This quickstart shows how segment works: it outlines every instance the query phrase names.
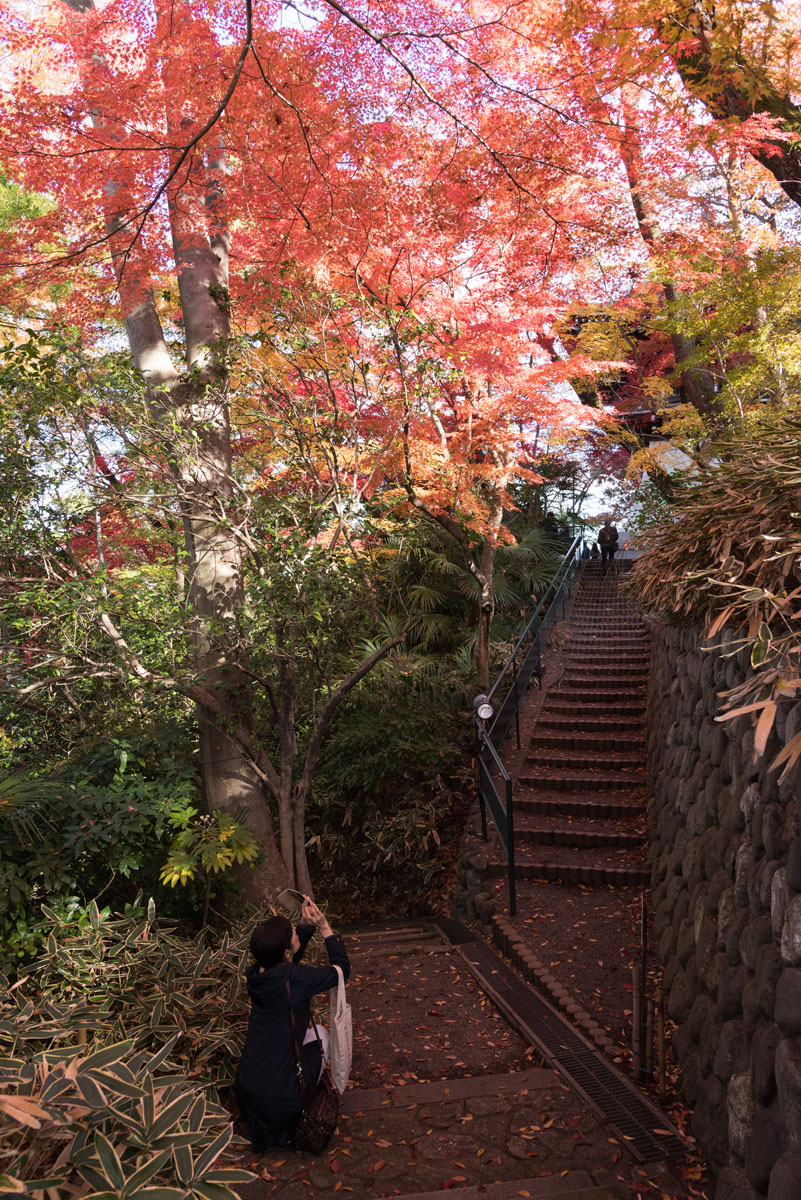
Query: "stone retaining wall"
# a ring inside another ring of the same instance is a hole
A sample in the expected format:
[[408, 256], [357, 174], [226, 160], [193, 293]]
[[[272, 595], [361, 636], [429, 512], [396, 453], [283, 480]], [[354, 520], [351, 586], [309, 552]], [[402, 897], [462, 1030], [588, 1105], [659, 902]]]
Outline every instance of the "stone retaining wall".
[[801, 703], [781, 706], [765, 755], [753, 763], [754, 728], [750, 716], [718, 724], [719, 693], [743, 679], [750, 668], [746, 655], [703, 654], [698, 629], [654, 623], [648, 709], [649, 831], [654, 921], [670, 1018], [677, 1024], [673, 1040], [682, 1069], [684, 1094], [693, 1111], [692, 1128], [718, 1174], [716, 1200], [801, 1200], [801, 813], [798, 768], [782, 782], [767, 767], [779, 749], [801, 729]]
[[[457, 865], [457, 876], [452, 897], [451, 916], [468, 924], [475, 924], [482, 935], [491, 939], [493, 930], [492, 922], [496, 909], [495, 901], [487, 887], [488, 853], [482, 849], [476, 850], [465, 844], [468, 840], [464, 837]], [[474, 835], [469, 840], [475, 843]]]

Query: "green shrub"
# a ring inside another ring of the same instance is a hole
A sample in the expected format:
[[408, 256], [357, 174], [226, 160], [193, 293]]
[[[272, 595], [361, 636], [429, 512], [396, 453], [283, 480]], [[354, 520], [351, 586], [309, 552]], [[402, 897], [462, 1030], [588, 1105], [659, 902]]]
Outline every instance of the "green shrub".
[[[10, 971], [38, 950], [34, 928], [41, 926], [39, 905], [44, 902], [63, 914], [101, 894], [110, 906], [122, 910], [140, 890], [161, 891], [159, 876], [176, 830], [171, 816], [198, 801], [198, 787], [191, 757], [186, 753], [187, 733], [179, 724], [169, 724], [149, 735], [107, 738], [79, 757], [43, 775], [21, 769], [0, 777], [0, 968]], [[171, 915], [198, 919], [204, 908], [203, 880], [162, 898]]]
[[50, 1200], [72, 1197], [88, 1188], [93, 1200], [226, 1200], [234, 1196], [228, 1185], [252, 1179], [251, 1173], [216, 1165], [234, 1135], [229, 1115], [219, 1102], [218, 1089], [231, 1084], [246, 1032], [248, 1006], [242, 978], [247, 959], [247, 933], [243, 928], [208, 945], [203, 935], [181, 939], [172, 926], [157, 924], [152, 900], [147, 910], [117, 918], [91, 904], [86, 912], [64, 918], [44, 908], [44, 954], [24, 970], [14, 989], [6, 981], [0, 1007], [0, 1187], [4, 1194], [34, 1195], [47, 1189]]
[[346, 895], [356, 909], [368, 901], [375, 912], [382, 906], [390, 913], [400, 900], [406, 904], [423, 903], [428, 884], [447, 862], [443, 847], [458, 836], [464, 816], [464, 792], [470, 770], [470, 725], [467, 695], [455, 671], [417, 672], [414, 659], [397, 659], [355, 691], [338, 715], [323, 756], [309, 815], [310, 846], [322, 872], [321, 887], [334, 888], [340, 906]]

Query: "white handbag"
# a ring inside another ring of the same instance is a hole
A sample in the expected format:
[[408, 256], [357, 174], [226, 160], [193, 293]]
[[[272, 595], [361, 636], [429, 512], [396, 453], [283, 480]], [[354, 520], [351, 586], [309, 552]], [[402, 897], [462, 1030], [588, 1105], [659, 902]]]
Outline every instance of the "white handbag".
[[352, 1016], [351, 1007], [347, 1000], [343, 972], [339, 966], [334, 966], [338, 976], [338, 987], [330, 991], [330, 1023], [329, 1027], [330, 1053], [329, 1065], [332, 1082], [340, 1094], [344, 1093], [350, 1076], [352, 1060]]

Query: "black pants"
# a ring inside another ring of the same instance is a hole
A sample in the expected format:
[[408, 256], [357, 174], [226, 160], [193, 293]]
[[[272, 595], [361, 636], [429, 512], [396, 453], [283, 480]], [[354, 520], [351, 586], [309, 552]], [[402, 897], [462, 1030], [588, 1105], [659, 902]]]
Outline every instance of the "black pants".
[[602, 546], [601, 548], [602, 564], [602, 575], [606, 576], [608, 566], [612, 564], [617, 547], [615, 546], [606, 547]]

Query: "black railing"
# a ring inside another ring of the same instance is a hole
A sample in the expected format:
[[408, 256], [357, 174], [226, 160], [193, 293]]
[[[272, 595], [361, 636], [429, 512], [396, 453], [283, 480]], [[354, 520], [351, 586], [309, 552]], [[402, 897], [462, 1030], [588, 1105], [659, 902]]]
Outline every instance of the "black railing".
[[[494, 710], [489, 725], [477, 715], [476, 744], [477, 784], [483, 839], [488, 840], [487, 813], [491, 816], [508, 861], [509, 911], [512, 917], [516, 912], [515, 895], [514, 818], [512, 782], [499, 753], [514, 721], [517, 749], [521, 746], [519, 717], [520, 705], [529, 683], [536, 674], [538, 686], [542, 683], [542, 653], [559, 614], [563, 616], [572, 580], [581, 561], [582, 536], [578, 535], [574, 540], [487, 696], [481, 698]], [[504, 794], [500, 794], [496, 780]]]
[[[476, 760], [477, 764], [477, 781], [483, 841], [488, 841], [487, 810], [491, 816], [508, 861], [509, 912], [513, 917], [516, 911], [513, 796], [511, 779], [488, 735], [482, 727], [483, 723], [478, 723]], [[504, 792], [503, 798], [499, 793], [493, 774], [494, 767]]]
[[522, 698], [533, 676], [537, 676], [537, 684], [541, 687], [542, 673], [542, 655], [552, 628], [561, 612], [563, 617], [571, 582], [581, 559], [582, 536], [578, 534], [571, 544], [564, 558], [488, 694], [488, 703], [494, 708], [494, 717], [488, 731], [497, 749], [501, 749], [514, 720], [517, 748], [520, 748], [519, 709]]

